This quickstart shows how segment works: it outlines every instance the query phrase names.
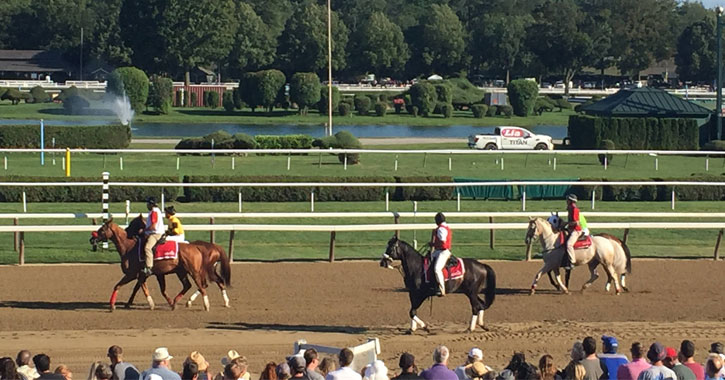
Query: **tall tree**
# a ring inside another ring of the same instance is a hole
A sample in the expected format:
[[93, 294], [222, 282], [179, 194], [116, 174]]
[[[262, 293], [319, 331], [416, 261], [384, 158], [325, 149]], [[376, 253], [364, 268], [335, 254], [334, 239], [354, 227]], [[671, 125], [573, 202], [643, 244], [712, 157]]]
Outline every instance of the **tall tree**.
[[378, 77], [401, 73], [409, 57], [410, 53], [402, 32], [400, 28], [389, 20], [382, 12], [375, 12], [362, 22], [358, 30], [354, 35], [354, 43], [352, 50], [355, 57], [355, 66], [362, 72], [373, 71]]
[[458, 17], [449, 6], [433, 4], [427, 14], [420, 19], [420, 24], [408, 30], [406, 36], [412, 51], [409, 70], [413, 75], [437, 73], [443, 75], [451, 75], [468, 66], [470, 58], [466, 50], [467, 33]]
[[356, 34], [361, 26], [368, 20], [373, 13], [378, 12], [384, 12], [386, 8], [386, 0], [368, 0], [364, 1], [354, 0], [336, 0], [332, 2], [333, 8], [341, 17], [346, 26], [349, 28], [352, 34]]
[[197, 65], [215, 63], [228, 56], [232, 45], [237, 25], [234, 13], [235, 8], [233, 0], [212, 0], [198, 1], [172, 0], [163, 13], [162, 21], [159, 27], [159, 34], [162, 38], [166, 48], [164, 53], [163, 60], [167, 68], [172, 69], [181, 68], [184, 73], [184, 82], [188, 87], [190, 80], [189, 71]]
[[237, 5], [236, 17], [238, 18], [238, 28], [235, 32], [234, 41], [230, 54], [230, 64], [234, 67], [234, 71], [239, 73], [257, 70], [272, 63], [275, 55], [277, 42], [270, 29], [249, 4], [239, 2]]
[[[327, 66], [327, 12], [325, 8], [311, 2], [298, 4], [293, 14], [288, 20], [286, 27], [279, 39], [277, 54], [279, 66], [283, 68], [288, 77], [297, 72], [319, 72]], [[333, 69], [338, 70], [346, 67], [346, 46], [348, 42], [349, 30], [334, 11], [331, 16], [332, 20], [332, 63]]]
[[134, 65], [149, 73], [158, 73], [166, 70], [161, 70], [161, 59], [165, 53], [166, 47], [164, 41], [159, 32], [159, 27], [163, 20], [164, 13], [172, 0], [124, 0], [121, 9], [119, 18], [121, 33], [124, 43], [131, 51], [131, 59]]
[[590, 65], [600, 70], [601, 79], [603, 84], [604, 71], [615, 64], [611, 51], [612, 47], [612, 37], [613, 33], [611, 25], [611, 10], [608, 5], [609, 0], [580, 0], [580, 8], [584, 13], [585, 20], [582, 25], [583, 31], [588, 34], [592, 42], [591, 54], [588, 60]]
[[681, 81], [711, 81], [717, 76], [716, 61], [716, 44], [715, 21], [711, 16], [709, 18], [696, 22], [684, 29], [677, 42], [677, 52], [675, 56], [675, 62], [677, 66], [677, 73]]
[[86, 24], [89, 29], [84, 31], [88, 43], [87, 58], [97, 58], [107, 62], [112, 65], [117, 66], [128, 65], [131, 61], [131, 49], [126, 46], [122, 38], [119, 13], [120, 15], [123, 0], [108, 0], [104, 1], [94, 1], [89, 4], [89, 14], [91, 18]]
[[590, 55], [592, 43], [589, 37], [582, 29], [581, 25], [585, 19], [574, 0], [549, 0], [537, 9], [534, 13], [534, 22], [528, 29], [528, 42], [530, 48], [549, 72], [554, 72], [562, 74], [565, 87], [565, 96], [569, 94], [569, 83], [573, 77], [587, 62]]
[[278, 38], [285, 28], [287, 21], [292, 14], [293, 6], [290, 0], [243, 0], [243, 2], [250, 4], [268, 27], [273, 37]]
[[478, 67], [487, 66], [490, 71], [504, 73], [507, 85], [510, 80], [510, 73], [517, 63], [522, 60], [526, 51], [525, 43], [526, 29], [531, 22], [531, 17], [526, 15], [515, 15], [485, 14], [472, 24], [471, 42], [469, 46], [473, 60], [472, 67]]

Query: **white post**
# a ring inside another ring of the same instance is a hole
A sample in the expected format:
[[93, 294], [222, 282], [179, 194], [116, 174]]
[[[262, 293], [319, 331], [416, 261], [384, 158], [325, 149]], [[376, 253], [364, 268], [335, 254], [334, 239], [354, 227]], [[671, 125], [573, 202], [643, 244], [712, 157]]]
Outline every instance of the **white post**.
[[501, 162], [501, 169], [503, 172], [504, 168], [504, 157], [501, 157], [500, 164]]
[[655, 170], [658, 171], [658, 158], [655, 158]]
[[674, 188], [673, 189], [671, 195], [671, 209], [674, 210], [675, 210], [675, 200], [676, 196]]
[[386, 188], [385, 199], [385, 210], [386, 212], [389, 211], [389, 192]]
[[709, 171], [709, 158], [706, 158], [705, 170], [708, 171]]
[[344, 170], [347, 170], [347, 162], [348, 164], [347, 154], [344, 154]]
[[126, 224], [128, 224], [129, 217], [130, 213], [130, 200], [126, 200], [125, 203], [125, 214]]
[[553, 168], [554, 172], [556, 169], [557, 159], [555, 156], [553, 159]]
[[596, 190], [593, 190], [592, 192], [591, 205], [591, 209], [594, 210], [595, 208]]
[[453, 158], [449, 157], [448, 162], [448, 170], [451, 171], [452, 169], [452, 159]]
[[119, 157], [119, 163], [121, 172], [123, 169], [123, 157]]
[[457, 211], [460, 212], [461, 210], [461, 200], [460, 191], [458, 191], [457, 194]]
[[398, 155], [396, 155], [394, 166], [394, 171], [398, 171]]
[[[7, 170], [7, 156], [5, 156], [4, 159], [4, 170]], [[63, 165], [64, 167], [65, 169], [65, 165]]]
[[23, 212], [26, 213], [27, 211], [26, 193], [25, 190], [22, 194]]
[[162, 211], [165, 207], [165, 195], [162, 190], [162, 192], [160, 197], [161, 201], [161, 209]]
[[606, 153], [604, 156], [604, 169], [606, 172], [608, 165], [608, 161]]
[[177, 156], [176, 161], [176, 170], [178, 171], [180, 168], [180, 157]]
[[235, 156], [232, 156], [232, 170], [235, 170]]
[[240, 191], [238, 194], [238, 212], [241, 213], [242, 211], [242, 194]]
[[525, 188], [522, 192], [522, 211], [526, 211], [526, 193]]
[[[413, 241], [414, 249], [418, 250], [417, 249], [417, 230], [414, 230], [414, 239]], [[414, 223], [417, 216], [417, 201], [413, 201], [414, 207]], [[449, 159], [450, 161], [450, 158]]]
[[[65, 157], [63, 157], [62, 160], [62, 168], [65, 172], [66, 162]], [[6, 170], [7, 168], [7, 156], [6, 158]]]
[[289, 172], [291, 165], [291, 157], [292, 156], [288, 155], [287, 162], [287, 169]]
[[311, 193], [310, 210], [312, 212], [314, 212], [314, 189]]

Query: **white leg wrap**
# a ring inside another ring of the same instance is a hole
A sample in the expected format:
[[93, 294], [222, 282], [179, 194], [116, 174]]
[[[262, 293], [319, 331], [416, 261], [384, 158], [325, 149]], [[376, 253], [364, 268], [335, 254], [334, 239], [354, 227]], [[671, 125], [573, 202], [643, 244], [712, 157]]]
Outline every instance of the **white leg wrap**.
[[203, 297], [204, 307], [206, 311], [208, 311], [210, 310], [210, 306], [209, 302], [208, 295], [204, 295]]
[[478, 317], [476, 314], [474, 314], [471, 319], [469, 331], [474, 331], [474, 329], [475, 329]]
[[605, 291], [608, 292], [610, 291], [611, 287], [611, 282], [607, 282], [605, 286]]
[[230, 307], [230, 301], [228, 296], [226, 290], [222, 290], [222, 294], [224, 301], [224, 306], [228, 308]]
[[426, 325], [421, 319], [416, 316], [413, 319], [413, 321], [417, 323], [422, 328], [424, 328]]
[[411, 319], [411, 328], [410, 328], [413, 332], [417, 330], [417, 323], [414, 318], [412, 321]]
[[482, 328], [484, 325], [484, 310], [480, 310], [478, 314], [478, 323]]
[[621, 276], [621, 285], [622, 287], [626, 287], [625, 279], [626, 279], [625, 275], [623, 273]]
[[151, 295], [147, 296], [147, 301], [149, 305], [151, 310], [153, 310], [155, 308], [155, 304], [151, 296], [149, 296]]
[[201, 296], [201, 292], [197, 290], [197, 291], [190, 296], [189, 303], [192, 303], [200, 294]]

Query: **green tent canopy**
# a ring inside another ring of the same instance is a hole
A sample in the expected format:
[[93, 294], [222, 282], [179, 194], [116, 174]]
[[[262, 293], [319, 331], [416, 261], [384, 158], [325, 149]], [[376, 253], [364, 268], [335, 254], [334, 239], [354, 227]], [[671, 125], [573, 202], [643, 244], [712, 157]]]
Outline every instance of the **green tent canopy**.
[[708, 118], [714, 111], [662, 90], [653, 88], [643, 87], [645, 88], [623, 89], [597, 102], [581, 107], [581, 111], [589, 115], [608, 117], [646, 117], [669, 118]]

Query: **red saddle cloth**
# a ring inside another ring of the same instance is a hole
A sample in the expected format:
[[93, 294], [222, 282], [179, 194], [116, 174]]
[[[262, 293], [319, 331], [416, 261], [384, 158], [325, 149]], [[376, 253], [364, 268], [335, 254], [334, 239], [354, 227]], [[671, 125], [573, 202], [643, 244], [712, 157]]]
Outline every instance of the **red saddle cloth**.
[[[451, 257], [448, 262], [446, 266], [442, 269], [443, 276], [445, 281], [458, 279], [464, 276], [465, 271], [462, 259], [455, 257]], [[435, 276], [433, 273], [433, 269], [430, 264], [430, 259], [427, 255], [424, 259], [424, 278], [426, 283], [428, 283], [435, 280]]]
[[[167, 241], [162, 244], [157, 244], [153, 249], [153, 260], [155, 261], [159, 260], [174, 259], [178, 259], [179, 243], [175, 241]], [[141, 239], [138, 245], [138, 249], [139, 259], [142, 263], [144, 260], [144, 251], [145, 239]]]
[[[593, 242], [590, 235], [582, 235], [577, 241], [574, 245], [574, 249], [584, 249], [589, 248], [592, 244]], [[566, 237], [563, 232], [560, 235], [561, 243], [562, 245], [566, 243]]]

